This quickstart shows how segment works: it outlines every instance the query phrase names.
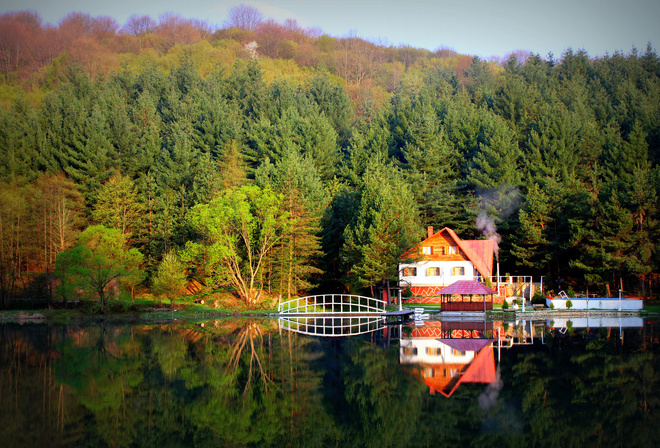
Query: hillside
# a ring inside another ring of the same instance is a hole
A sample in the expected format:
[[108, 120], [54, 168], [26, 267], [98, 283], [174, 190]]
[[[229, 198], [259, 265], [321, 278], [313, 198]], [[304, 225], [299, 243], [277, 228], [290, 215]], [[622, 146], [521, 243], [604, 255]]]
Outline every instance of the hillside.
[[[611, 293], [619, 289], [646, 294], [657, 288], [660, 259], [658, 191], [660, 184], [660, 63], [654, 48], [598, 58], [570, 50], [557, 59], [519, 53], [500, 61], [485, 61], [445, 49], [434, 52], [407, 47], [386, 47], [355, 37], [336, 38], [301, 28], [294, 22], [263, 22], [252, 28], [212, 29], [204, 23], [167, 15], [158, 23], [147, 17], [134, 17], [121, 27], [111, 19], [72, 13], [56, 27], [44, 26], [34, 13], [22, 12], [0, 16], [0, 69], [2, 73], [0, 121], [0, 287], [5, 307], [15, 295], [64, 294], [52, 272], [67, 278], [57, 256], [77, 247], [82, 230], [94, 223], [121, 230], [123, 241], [143, 255], [144, 288], [150, 288], [165, 254], [175, 251], [186, 264], [186, 274], [209, 287], [231, 283], [232, 274], [226, 258], [211, 261], [214, 236], [220, 231], [205, 213], [219, 213], [228, 204], [249, 204], [259, 231], [250, 238], [273, 243], [262, 247], [258, 266], [252, 264], [250, 248], [237, 249], [239, 271], [253, 268], [254, 288], [285, 296], [311, 290], [370, 290], [383, 279], [396, 278], [396, 258], [420, 239], [426, 226], [451, 227], [464, 239], [482, 237], [476, 218], [482, 215], [499, 231], [502, 272], [547, 276], [551, 285], [560, 278], [576, 289]], [[278, 219], [271, 236], [267, 231], [263, 209]]]

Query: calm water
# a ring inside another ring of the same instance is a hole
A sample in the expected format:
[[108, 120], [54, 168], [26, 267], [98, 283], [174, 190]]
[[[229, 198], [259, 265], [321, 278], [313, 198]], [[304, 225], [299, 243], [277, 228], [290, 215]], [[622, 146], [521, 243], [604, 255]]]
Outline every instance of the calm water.
[[[426, 322], [422, 325], [384, 327], [371, 321], [342, 330], [336, 322], [324, 321], [324, 328], [304, 322], [282, 322], [266, 319], [121, 325], [102, 323], [78, 326], [0, 324], [0, 447], [62, 446], [237, 447], [249, 446], [354, 447], [479, 446], [571, 447], [594, 446], [657, 447], [660, 440], [660, 321], [636, 319], [620, 321], [486, 322]], [[343, 332], [364, 333], [352, 336], [335, 336]], [[304, 333], [335, 334], [324, 337]]]

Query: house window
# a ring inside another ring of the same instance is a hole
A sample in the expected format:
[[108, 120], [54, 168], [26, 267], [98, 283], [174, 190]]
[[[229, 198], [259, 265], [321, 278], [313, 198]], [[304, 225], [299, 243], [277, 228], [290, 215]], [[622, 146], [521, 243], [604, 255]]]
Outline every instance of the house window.
[[407, 277], [412, 276], [417, 276], [417, 269], [418, 268], [414, 267], [403, 268], [403, 275]]
[[461, 276], [465, 275], [465, 271], [464, 267], [454, 267], [452, 271], [452, 274], [455, 276]]
[[457, 247], [455, 246], [449, 246], [445, 248], [445, 254], [457, 254]]
[[441, 275], [439, 267], [434, 267], [430, 268], [427, 268], [427, 276], [439, 276]]
[[433, 247], [429, 246], [424, 246], [422, 249], [422, 253], [424, 254], [431, 255], [433, 254]]
[[426, 347], [426, 354], [432, 356], [441, 356], [441, 349], [436, 347]]
[[452, 354], [455, 356], [465, 356], [466, 354], [466, 352], [465, 351], [461, 351], [456, 349], [452, 349]]

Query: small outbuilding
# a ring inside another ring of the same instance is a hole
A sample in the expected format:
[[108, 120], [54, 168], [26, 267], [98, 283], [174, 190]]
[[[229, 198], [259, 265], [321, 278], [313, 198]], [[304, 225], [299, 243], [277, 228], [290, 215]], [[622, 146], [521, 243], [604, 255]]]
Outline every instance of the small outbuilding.
[[465, 280], [461, 280], [439, 290], [436, 294], [441, 296], [441, 311], [476, 312], [484, 312], [493, 309], [493, 295], [498, 293], [495, 289], [489, 287], [484, 284], [477, 281]]

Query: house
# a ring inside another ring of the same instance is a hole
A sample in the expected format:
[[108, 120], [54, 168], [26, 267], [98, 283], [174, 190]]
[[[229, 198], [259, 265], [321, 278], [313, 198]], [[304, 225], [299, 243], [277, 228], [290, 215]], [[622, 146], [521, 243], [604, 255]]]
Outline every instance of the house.
[[435, 234], [432, 227], [428, 227], [427, 238], [417, 245], [406, 252], [400, 257], [399, 272], [399, 282], [401, 287], [408, 289], [416, 296], [427, 296], [436, 295], [439, 290], [460, 280], [482, 280], [493, 276], [493, 265], [495, 249], [495, 243], [491, 240], [461, 240], [452, 229], [445, 228]]
[[[496, 379], [496, 368], [494, 356], [493, 344], [497, 339], [481, 338], [451, 338], [405, 337], [400, 340], [400, 364], [404, 366], [405, 370], [424, 381], [432, 395], [438, 392], [447, 397], [451, 396], [461, 384], [470, 383], [494, 383]], [[466, 333], [471, 335], [470, 331]]]

